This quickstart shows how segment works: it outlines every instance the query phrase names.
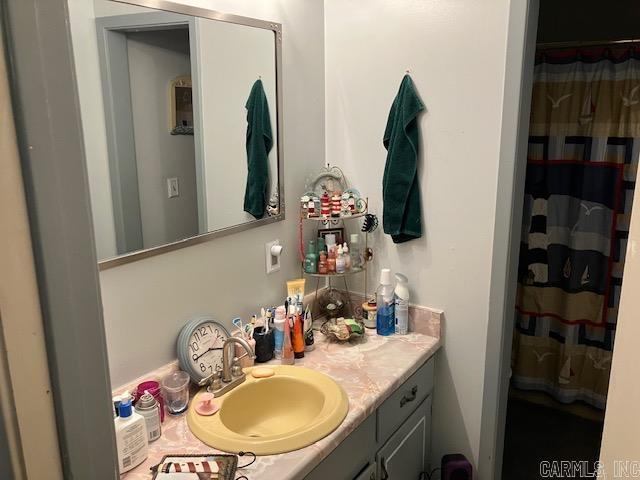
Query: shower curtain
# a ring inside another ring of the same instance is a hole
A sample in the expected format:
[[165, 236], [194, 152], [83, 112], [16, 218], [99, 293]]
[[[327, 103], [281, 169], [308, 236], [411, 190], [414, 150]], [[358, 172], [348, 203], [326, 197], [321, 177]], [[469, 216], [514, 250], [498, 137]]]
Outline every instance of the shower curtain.
[[605, 408], [629, 222], [640, 148], [640, 49], [636, 47], [616, 48], [601, 48], [538, 51], [535, 69], [526, 179], [512, 367], [512, 385], [521, 389], [545, 391], [563, 404], [580, 400], [600, 409]]

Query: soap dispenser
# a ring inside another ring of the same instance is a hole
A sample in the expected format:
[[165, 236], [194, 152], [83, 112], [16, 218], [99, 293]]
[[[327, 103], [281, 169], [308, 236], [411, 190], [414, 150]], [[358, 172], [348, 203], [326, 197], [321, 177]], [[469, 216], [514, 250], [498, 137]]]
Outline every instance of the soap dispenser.
[[318, 256], [316, 252], [314, 239], [308, 242], [307, 254], [306, 252], [304, 267], [306, 273], [317, 273], [317, 268]]
[[121, 400], [119, 408], [119, 416], [114, 418], [119, 469], [120, 474], [127, 472], [143, 462], [148, 457], [148, 435], [144, 418], [133, 410], [131, 395], [125, 395]]

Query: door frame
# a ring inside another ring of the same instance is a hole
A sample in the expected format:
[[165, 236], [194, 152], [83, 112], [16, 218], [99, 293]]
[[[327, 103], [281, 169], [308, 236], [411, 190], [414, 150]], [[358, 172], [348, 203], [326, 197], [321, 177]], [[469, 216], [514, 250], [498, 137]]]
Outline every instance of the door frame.
[[12, 96], [33, 247], [49, 364], [64, 478], [103, 480], [118, 478], [118, 472], [107, 353], [82, 130], [69, 23], [67, 0], [5, 0], [2, 19], [5, 28]]
[[502, 121], [496, 202], [496, 213], [491, 271], [488, 324], [478, 466], [479, 478], [501, 480], [502, 468], [513, 335], [518, 261], [520, 245], [527, 154], [539, 6], [539, 0], [528, 0], [524, 2], [511, 2], [509, 11]]

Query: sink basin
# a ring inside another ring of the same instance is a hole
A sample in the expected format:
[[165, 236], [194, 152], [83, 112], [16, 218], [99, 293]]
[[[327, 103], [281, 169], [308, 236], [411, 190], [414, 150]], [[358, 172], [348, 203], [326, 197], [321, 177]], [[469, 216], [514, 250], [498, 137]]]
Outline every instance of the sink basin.
[[226, 394], [213, 400], [220, 405], [219, 412], [211, 416], [202, 416], [196, 413], [193, 406], [197, 404], [202, 391], [196, 395], [187, 414], [187, 422], [194, 435], [207, 444], [217, 449], [230, 452], [251, 451], [259, 455], [266, 455], [283, 453], [305, 447], [328, 435], [342, 423], [348, 411], [348, 399], [343, 389], [331, 378], [319, 372], [302, 367], [280, 365], [271, 367], [276, 374], [267, 378], [254, 378], [248, 372], [246, 381]]

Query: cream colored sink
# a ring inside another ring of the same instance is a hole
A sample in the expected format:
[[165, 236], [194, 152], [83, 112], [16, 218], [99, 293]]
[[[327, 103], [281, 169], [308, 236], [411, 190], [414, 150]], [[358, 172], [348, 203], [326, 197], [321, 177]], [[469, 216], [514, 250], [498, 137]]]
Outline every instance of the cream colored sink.
[[278, 365], [272, 367], [276, 374], [270, 377], [257, 379], [252, 377], [248, 368], [246, 381], [226, 394], [213, 400], [220, 405], [220, 410], [212, 416], [200, 416], [192, 406], [197, 405], [202, 391], [194, 398], [187, 414], [187, 422], [193, 433], [203, 442], [215, 448], [228, 452], [251, 451], [260, 456], [287, 452], [305, 447], [328, 435], [342, 423], [348, 411], [348, 399], [343, 389], [331, 378], [319, 372], [302, 367]]

